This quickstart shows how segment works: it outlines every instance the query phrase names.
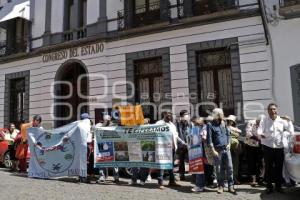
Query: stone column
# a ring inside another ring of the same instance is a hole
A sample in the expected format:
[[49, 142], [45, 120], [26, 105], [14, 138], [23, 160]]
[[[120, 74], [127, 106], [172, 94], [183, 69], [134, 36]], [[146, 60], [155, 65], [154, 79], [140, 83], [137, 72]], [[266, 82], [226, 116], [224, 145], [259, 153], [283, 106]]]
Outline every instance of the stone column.
[[43, 37], [43, 45], [46, 46], [44, 45], [49, 45], [51, 42], [51, 20], [52, 4], [52, 0], [47, 0], [46, 2], [45, 19], [45, 31]]

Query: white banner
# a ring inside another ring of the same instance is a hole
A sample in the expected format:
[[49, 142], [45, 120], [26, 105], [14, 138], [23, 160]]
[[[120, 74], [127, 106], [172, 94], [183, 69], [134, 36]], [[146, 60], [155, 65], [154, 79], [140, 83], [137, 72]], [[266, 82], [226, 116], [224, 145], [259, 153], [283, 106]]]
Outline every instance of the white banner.
[[77, 121], [59, 128], [49, 131], [38, 128], [31, 128], [27, 129], [27, 133], [31, 156], [30, 159], [28, 177], [44, 178], [71, 176], [78, 176], [87, 177], [87, 133], [90, 128], [90, 120], [83, 120], [81, 121]]

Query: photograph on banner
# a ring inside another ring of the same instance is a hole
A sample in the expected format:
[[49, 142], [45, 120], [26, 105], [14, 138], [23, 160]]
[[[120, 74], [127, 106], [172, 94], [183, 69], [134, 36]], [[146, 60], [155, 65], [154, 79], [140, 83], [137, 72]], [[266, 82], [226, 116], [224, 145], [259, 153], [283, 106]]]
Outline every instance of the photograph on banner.
[[202, 139], [201, 135], [200, 134], [200, 127], [195, 126], [190, 129], [189, 134], [187, 138], [188, 143], [188, 147], [189, 165], [189, 173], [192, 174], [203, 174], [204, 172], [203, 154]]
[[172, 135], [168, 126], [158, 125], [140, 125], [142, 126], [127, 127], [123, 126], [115, 127], [100, 127], [95, 129], [95, 149], [94, 153], [95, 159], [95, 167], [139, 167], [163, 169], [172, 169], [173, 158], [172, 153]]
[[155, 162], [155, 150], [156, 148], [155, 141], [141, 141], [141, 146], [143, 157], [143, 161], [148, 162]]
[[114, 160], [113, 151], [114, 153], [113, 146], [113, 142], [111, 141], [108, 141], [104, 142], [100, 142], [96, 145], [98, 145], [98, 150], [100, 154], [101, 152], [102, 157], [98, 157], [99, 161], [104, 162], [110, 162]]

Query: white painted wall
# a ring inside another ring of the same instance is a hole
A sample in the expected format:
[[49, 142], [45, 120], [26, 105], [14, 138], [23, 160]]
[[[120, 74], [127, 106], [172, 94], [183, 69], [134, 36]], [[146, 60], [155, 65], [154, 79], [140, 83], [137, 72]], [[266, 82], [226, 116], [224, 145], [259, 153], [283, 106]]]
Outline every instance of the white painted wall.
[[0, 0], [0, 6], [5, 6], [5, 4], [6, 4], [8, 0]]
[[258, 2], [258, 0], [237, 0], [239, 1], [235, 1], [237, 2], [241, 5], [253, 4]]
[[[108, 20], [111, 19], [117, 19], [118, 15], [118, 11], [123, 11], [124, 9], [124, 0], [110, 0], [112, 1], [107, 1], [107, 16]], [[107, 26], [108, 30], [109, 31], [113, 31], [118, 29], [118, 24], [117, 20], [113, 20], [115, 21], [108, 22]]]
[[299, 17], [294, 19], [286, 20], [281, 20], [277, 26], [268, 25], [271, 33], [274, 54], [275, 66], [275, 93], [276, 99], [275, 99], [279, 106], [282, 114], [286, 114], [294, 118], [292, 97], [291, 82], [290, 67], [300, 63], [300, 54], [299, 56], [300, 48], [299, 46], [300, 42], [300, 21]]
[[88, 0], [87, 3], [87, 24], [91, 24], [96, 23], [99, 17], [99, 0]]
[[108, 19], [112, 19], [117, 18], [117, 11], [125, 9], [124, 8], [124, 0], [111, 0], [107, 1], [107, 17]]
[[35, 14], [34, 19], [32, 26], [32, 37], [35, 38], [39, 37], [43, 35], [45, 31], [45, 16], [46, 4], [46, 0], [36, 0], [33, 9], [35, 9], [34, 14]]
[[64, 9], [64, 1], [58, 0], [52, 0], [51, 17], [51, 32], [54, 33], [61, 32], [63, 31], [63, 27]]

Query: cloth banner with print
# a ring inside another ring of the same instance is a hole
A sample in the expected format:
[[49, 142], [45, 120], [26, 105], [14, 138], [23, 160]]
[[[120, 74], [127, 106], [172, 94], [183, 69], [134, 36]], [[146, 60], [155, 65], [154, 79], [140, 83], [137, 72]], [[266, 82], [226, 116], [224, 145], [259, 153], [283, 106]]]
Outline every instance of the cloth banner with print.
[[100, 127], [95, 129], [95, 148], [94, 153], [95, 159], [95, 167], [99, 168], [106, 167], [137, 167], [163, 169], [173, 169], [172, 140], [172, 135], [168, 126], [158, 125], [141, 125], [143, 126], [127, 127], [120, 126], [118, 127]]
[[203, 174], [204, 172], [203, 153], [202, 141], [202, 137], [200, 135], [200, 128], [196, 126], [195, 126], [190, 129], [190, 132], [188, 136], [188, 146], [189, 166], [189, 173], [194, 174]]
[[42, 178], [46, 178], [70, 176], [78, 176], [87, 177], [87, 132], [90, 131], [90, 120], [86, 119], [86, 120], [77, 121], [56, 129], [50, 130], [44, 130], [40, 128], [28, 128], [27, 131], [28, 140], [30, 148], [30, 159], [28, 176], [31, 177]]

